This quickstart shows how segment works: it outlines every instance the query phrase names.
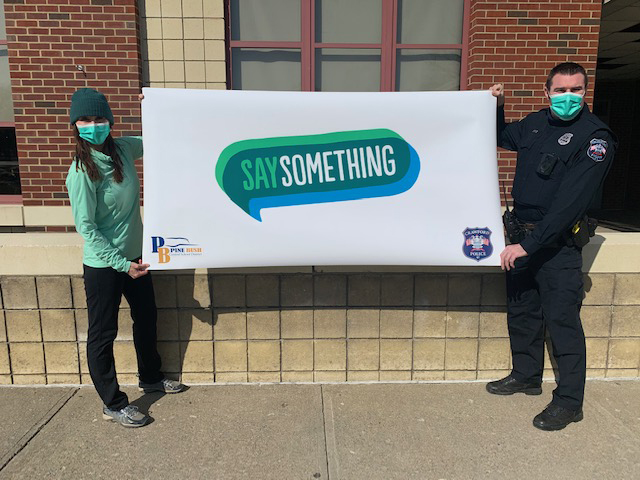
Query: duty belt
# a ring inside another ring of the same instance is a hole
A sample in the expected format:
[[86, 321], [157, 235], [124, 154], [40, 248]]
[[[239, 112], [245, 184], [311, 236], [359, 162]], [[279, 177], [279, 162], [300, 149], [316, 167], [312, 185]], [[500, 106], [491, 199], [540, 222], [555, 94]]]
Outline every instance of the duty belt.
[[[523, 231], [523, 236], [525, 237], [529, 235], [536, 227], [538, 223], [524, 222], [518, 219], [518, 225]], [[561, 247], [567, 245], [564, 233], [561, 238], [551, 243], [546, 245], [546, 247]]]
[[[547, 245], [549, 247], [576, 246], [581, 247], [588, 243], [589, 239], [595, 232], [595, 225], [591, 228], [591, 224], [586, 223], [590, 220], [586, 217], [587, 220], [582, 220], [578, 222], [568, 231], [563, 232], [557, 240]], [[518, 220], [518, 226], [525, 231], [524, 236], [529, 235], [536, 227], [538, 223], [524, 222]], [[579, 238], [579, 231], [583, 235]]]

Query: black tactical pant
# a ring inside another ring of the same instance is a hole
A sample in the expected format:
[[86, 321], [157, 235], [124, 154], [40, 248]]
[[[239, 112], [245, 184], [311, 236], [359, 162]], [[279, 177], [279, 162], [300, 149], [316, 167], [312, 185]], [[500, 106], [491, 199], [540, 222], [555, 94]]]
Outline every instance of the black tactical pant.
[[568, 409], [576, 410], [582, 407], [586, 372], [586, 354], [585, 339], [579, 314], [583, 297], [582, 262], [581, 252], [577, 247], [543, 248], [529, 257], [522, 257], [516, 261], [516, 267], [507, 273], [508, 323], [513, 362], [512, 377], [521, 382], [541, 383], [543, 371], [545, 327], [551, 340], [553, 354], [558, 370], [558, 385], [553, 394], [553, 403]]
[[126, 273], [118, 272], [111, 268], [95, 268], [84, 265], [84, 279], [88, 311], [88, 327], [87, 348], [88, 366], [93, 383], [104, 404], [111, 409], [121, 409], [128, 405], [128, 397], [119, 388], [116, 376], [113, 348], [118, 329], [118, 312], [122, 294], [130, 304], [133, 321], [133, 336], [140, 380], [146, 383], [156, 383], [164, 377], [160, 371], [161, 361], [156, 345], [157, 336], [156, 332], [157, 314], [151, 274], [133, 279]]

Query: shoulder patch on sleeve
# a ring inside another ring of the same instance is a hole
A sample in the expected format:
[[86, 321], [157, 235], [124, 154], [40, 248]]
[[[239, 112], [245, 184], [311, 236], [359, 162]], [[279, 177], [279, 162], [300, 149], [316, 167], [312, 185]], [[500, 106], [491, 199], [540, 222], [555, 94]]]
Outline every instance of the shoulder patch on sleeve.
[[590, 140], [590, 143], [587, 149], [587, 154], [592, 160], [596, 162], [600, 162], [605, 159], [608, 146], [608, 143], [604, 140], [595, 138]]

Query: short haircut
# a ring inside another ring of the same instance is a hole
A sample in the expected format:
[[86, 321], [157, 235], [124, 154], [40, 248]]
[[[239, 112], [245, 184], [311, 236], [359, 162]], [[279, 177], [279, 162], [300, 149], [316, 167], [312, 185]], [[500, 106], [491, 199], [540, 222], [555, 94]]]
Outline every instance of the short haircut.
[[585, 90], [588, 84], [588, 77], [586, 72], [584, 68], [580, 64], [572, 62], [565, 62], [559, 64], [552, 68], [548, 75], [546, 82], [546, 86], [548, 90], [551, 88], [552, 82], [553, 77], [558, 74], [565, 75], [574, 75], [579, 73], [583, 75], [585, 80]]

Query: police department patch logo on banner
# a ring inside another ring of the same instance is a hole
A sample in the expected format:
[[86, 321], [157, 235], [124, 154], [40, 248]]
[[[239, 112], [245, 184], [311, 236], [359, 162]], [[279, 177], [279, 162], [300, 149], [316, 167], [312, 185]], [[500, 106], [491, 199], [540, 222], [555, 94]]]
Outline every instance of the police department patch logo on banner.
[[479, 261], [489, 257], [493, 251], [493, 246], [490, 237], [492, 233], [490, 229], [477, 227], [475, 228], [468, 228], [463, 231], [464, 238], [463, 251], [464, 255], [474, 260]]

